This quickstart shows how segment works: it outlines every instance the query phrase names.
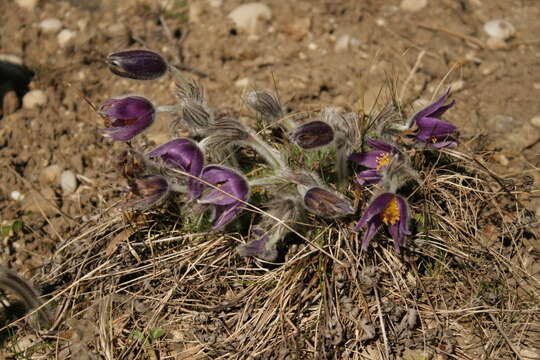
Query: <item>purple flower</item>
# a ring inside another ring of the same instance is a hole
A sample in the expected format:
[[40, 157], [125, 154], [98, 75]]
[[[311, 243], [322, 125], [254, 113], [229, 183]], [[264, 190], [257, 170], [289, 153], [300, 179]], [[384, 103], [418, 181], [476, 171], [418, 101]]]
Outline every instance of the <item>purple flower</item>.
[[107, 58], [107, 63], [111, 72], [119, 76], [139, 80], [151, 80], [159, 78], [167, 72], [168, 67], [166, 62], [161, 55], [151, 51], [145, 50], [127, 50], [110, 54]]
[[126, 97], [112, 98], [102, 103], [99, 108], [98, 112], [105, 120], [105, 128], [100, 130], [108, 137], [116, 141], [128, 141], [143, 131], [153, 123], [155, 116], [155, 109], [152, 103], [144, 97], [136, 96], [124, 96]]
[[197, 198], [201, 195], [202, 189], [202, 184], [197, 179], [201, 174], [204, 164], [204, 155], [196, 143], [190, 139], [184, 138], [179, 138], [162, 145], [157, 148], [148, 154], [148, 157], [153, 158], [159, 158], [169, 167], [188, 173], [193, 176], [188, 179], [188, 188], [191, 198]]
[[247, 201], [249, 194], [249, 186], [245, 178], [234, 170], [222, 166], [214, 165], [209, 165], [202, 170], [201, 177], [203, 181], [215, 187], [205, 186], [201, 196], [198, 200], [199, 203], [204, 204], [213, 205], [214, 219], [212, 228], [215, 230], [222, 228], [233, 220], [243, 208], [243, 202]]
[[276, 246], [276, 241], [272, 242], [271, 236], [271, 232], [267, 231], [257, 227], [252, 229], [250, 236], [250, 241], [247, 243], [238, 247], [237, 250], [240, 256], [253, 256], [261, 259], [267, 261], [271, 262], [275, 261], [278, 256], [278, 252]]
[[393, 155], [398, 152], [397, 148], [390, 144], [375, 139], [367, 138], [366, 140], [369, 146], [376, 150], [362, 153], [354, 153], [349, 156], [349, 160], [370, 169], [358, 173], [356, 181], [361, 185], [365, 186], [378, 183], [382, 178], [381, 170], [388, 166], [392, 160]]
[[348, 199], [344, 199], [329, 191], [319, 187], [312, 187], [305, 193], [303, 201], [307, 210], [317, 215], [328, 218], [335, 218], [345, 216], [354, 213], [351, 203]]
[[366, 251], [370, 241], [377, 232], [382, 224], [386, 224], [389, 232], [393, 239], [396, 251], [400, 253], [400, 247], [404, 245], [406, 240], [406, 236], [411, 234], [408, 228], [409, 218], [409, 211], [407, 201], [402, 197], [393, 193], [383, 193], [375, 198], [370, 204], [354, 229], [355, 232], [367, 224], [368, 228], [364, 236], [362, 244], [362, 249]]
[[157, 175], [151, 175], [136, 179], [129, 183], [133, 194], [139, 197], [139, 199], [134, 200], [124, 203], [122, 207], [129, 207], [143, 210], [162, 202], [166, 198], [169, 193], [169, 185], [167, 181], [163, 176]]
[[456, 146], [457, 142], [453, 136], [456, 131], [456, 126], [440, 119], [441, 116], [450, 108], [455, 104], [455, 100], [445, 105], [443, 105], [448, 99], [450, 92], [450, 87], [437, 101], [416, 113], [409, 121], [409, 127], [413, 132], [414, 138], [418, 141], [432, 147], [437, 148]]
[[323, 121], [313, 121], [304, 124], [298, 127], [289, 134], [290, 139], [299, 146], [304, 149], [311, 149], [324, 146], [332, 142], [334, 138], [334, 132], [332, 127]]

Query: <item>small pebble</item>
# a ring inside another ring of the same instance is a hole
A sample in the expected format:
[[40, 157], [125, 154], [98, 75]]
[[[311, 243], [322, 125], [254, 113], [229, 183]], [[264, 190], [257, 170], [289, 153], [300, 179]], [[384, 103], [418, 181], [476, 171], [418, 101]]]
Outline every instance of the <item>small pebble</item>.
[[316, 43], [312, 42], [311, 41], [308, 45], [308, 49], [312, 50], [316, 50], [318, 47]]
[[427, 4], [427, 0], [403, 0], [400, 5], [402, 10], [412, 12], [416, 12], [424, 8]]
[[62, 27], [62, 23], [59, 19], [55, 18], [49, 18], [40, 22], [39, 26], [41, 30], [45, 33], [57, 33]]
[[38, 0], [15, 0], [16, 4], [22, 8], [29, 10], [33, 10], [36, 6], [38, 2]]
[[45, 93], [41, 90], [36, 89], [30, 91], [24, 95], [23, 100], [23, 107], [27, 109], [32, 109], [44, 106], [47, 102], [47, 97]]
[[236, 81], [235, 82], [235, 86], [240, 88], [244, 88], [248, 86], [250, 83], [250, 82], [249, 78], [245, 77], [247, 78], [242, 78]]
[[464, 85], [465, 84], [463, 80], [458, 80], [456, 81], [455, 81], [449, 85], [452, 90], [452, 92], [456, 92], [462, 89], [463, 89]]
[[236, 8], [229, 13], [228, 17], [234, 22], [238, 29], [243, 30], [252, 35], [256, 33], [259, 26], [260, 20], [265, 20], [269, 21], [272, 17], [272, 13], [270, 8], [264, 3], [253, 2], [241, 5]]
[[61, 47], [65, 47], [74, 37], [75, 39], [76, 33], [73, 31], [68, 29], [64, 29], [58, 34], [57, 38], [58, 42]]
[[484, 30], [487, 35], [493, 38], [498, 38], [503, 40], [507, 40], [515, 34], [515, 29], [513, 25], [509, 22], [501, 19], [492, 20], [484, 24]]
[[10, 63], [18, 65], [23, 65], [23, 59], [18, 56], [10, 54], [0, 54], [0, 61], [10, 62]]
[[15, 190], [10, 193], [10, 197], [14, 200], [16, 201], [20, 201], [24, 199], [24, 195], [20, 192]]
[[62, 168], [59, 164], [54, 164], [49, 166], [44, 169], [43, 170], [41, 174], [41, 180], [46, 183], [50, 184], [54, 184], [58, 183], [58, 181], [62, 172]]
[[530, 123], [535, 127], [540, 128], [540, 114], [537, 115], [532, 118], [531, 117]]
[[340, 52], [348, 50], [350, 42], [351, 42], [351, 36], [347, 34], [346, 34], [339, 36], [336, 41], [335, 48], [334, 48], [336, 52]]
[[76, 190], [77, 186], [77, 180], [75, 175], [73, 171], [69, 170], [66, 170], [61, 174], [60, 179], [60, 185], [62, 189], [64, 195], [68, 195], [72, 193]]

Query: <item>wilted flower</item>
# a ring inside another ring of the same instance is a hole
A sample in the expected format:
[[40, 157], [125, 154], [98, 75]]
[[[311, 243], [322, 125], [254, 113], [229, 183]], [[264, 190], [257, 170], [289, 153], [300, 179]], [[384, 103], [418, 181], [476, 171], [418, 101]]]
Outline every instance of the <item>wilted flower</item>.
[[167, 72], [168, 66], [162, 56], [154, 52], [146, 50], [128, 50], [110, 54], [107, 58], [107, 63], [111, 72], [119, 76], [140, 80], [151, 80], [159, 78]]
[[163, 176], [157, 175], [150, 175], [135, 179], [130, 184], [133, 194], [139, 197], [138, 199], [124, 203], [124, 207], [130, 207], [143, 210], [160, 203], [165, 199], [169, 193], [169, 185], [167, 181]]
[[396, 251], [400, 253], [400, 247], [404, 245], [406, 241], [406, 236], [410, 234], [409, 227], [409, 211], [407, 201], [402, 197], [393, 193], [386, 192], [376, 197], [370, 204], [354, 229], [356, 232], [367, 224], [368, 226], [362, 244], [362, 249], [366, 251], [370, 241], [378, 231], [382, 224], [386, 224], [389, 232], [393, 239]]
[[162, 145], [148, 154], [148, 157], [153, 158], [159, 158], [169, 167], [188, 173], [193, 176], [187, 180], [189, 193], [192, 198], [197, 198], [201, 195], [202, 185], [197, 179], [201, 174], [204, 164], [204, 156], [202, 152], [195, 142], [186, 138], [179, 138]]
[[222, 166], [214, 165], [209, 165], [202, 170], [201, 177], [203, 181], [215, 187], [205, 186], [201, 196], [198, 200], [199, 203], [204, 204], [213, 205], [214, 216], [213, 225], [214, 230], [222, 228], [233, 220], [243, 208], [243, 202], [247, 201], [249, 194], [249, 186], [245, 178], [234, 170]]
[[312, 187], [304, 193], [303, 202], [307, 210], [317, 215], [328, 218], [335, 218], [344, 216], [355, 213], [350, 201], [331, 192], [320, 187]]
[[279, 101], [276, 95], [266, 90], [260, 91], [253, 91], [248, 93], [245, 99], [248, 106], [258, 113], [262, 116], [271, 120], [280, 118], [283, 114], [283, 110]]
[[99, 108], [98, 112], [105, 120], [105, 128], [101, 129], [106, 136], [116, 141], [128, 141], [143, 131], [153, 123], [155, 116], [155, 109], [152, 103], [144, 97], [136, 96], [124, 96], [126, 97], [112, 98], [102, 103]]
[[[266, 216], [259, 226], [255, 227], [251, 230], [249, 242], [236, 248], [240, 256], [254, 256], [266, 261], [275, 261], [278, 255], [277, 244], [284, 238], [286, 234], [290, 232], [290, 228], [297, 221], [301, 214], [301, 210], [296, 197], [287, 196], [273, 200], [268, 206], [268, 213], [273, 216]], [[288, 227], [274, 219], [276, 218], [289, 224]]]
[[408, 121], [407, 125], [416, 140], [429, 146], [437, 148], [456, 146], [457, 142], [453, 136], [456, 131], [456, 126], [440, 119], [443, 114], [456, 103], [454, 102], [444, 105], [448, 98], [450, 93], [450, 87], [436, 102], [419, 111]]
[[304, 149], [311, 149], [321, 147], [327, 145], [333, 141], [334, 137], [334, 132], [332, 127], [323, 121], [313, 121], [300, 125], [288, 135], [292, 142]]
[[389, 165], [393, 158], [394, 154], [398, 153], [397, 148], [392, 145], [382, 141], [369, 138], [366, 138], [368, 145], [375, 150], [362, 153], [354, 153], [349, 156], [349, 160], [371, 169], [359, 172], [356, 180], [359, 184], [364, 186], [378, 183], [382, 177], [381, 169], [382, 170]]

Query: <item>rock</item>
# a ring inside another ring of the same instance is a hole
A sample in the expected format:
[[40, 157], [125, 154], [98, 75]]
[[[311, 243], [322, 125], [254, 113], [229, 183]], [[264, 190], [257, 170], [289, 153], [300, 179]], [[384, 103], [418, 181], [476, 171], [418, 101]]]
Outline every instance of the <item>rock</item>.
[[62, 23], [59, 19], [55, 18], [48, 18], [40, 22], [39, 26], [43, 33], [57, 33], [62, 27]]
[[77, 186], [77, 180], [75, 175], [73, 171], [69, 170], [64, 170], [66, 171], [63, 171], [60, 177], [60, 185], [62, 189], [64, 195], [68, 195], [73, 193], [76, 190]]
[[16, 201], [20, 201], [24, 199], [26, 197], [22, 193], [16, 190], [10, 193], [10, 197], [14, 200]]
[[461, 90], [462, 88], [463, 90], [464, 84], [465, 84], [463, 80], [459, 80], [452, 82], [449, 86], [453, 93]]
[[15, 1], [18, 6], [27, 10], [32, 10], [37, 6], [38, 0], [15, 0]]
[[335, 45], [335, 48], [334, 48], [336, 52], [340, 52], [348, 50], [351, 39], [350, 35], [347, 34], [343, 34], [337, 38]]
[[61, 47], [65, 47], [71, 40], [75, 38], [76, 34], [74, 31], [68, 29], [64, 29], [58, 34], [57, 38], [58, 42]]
[[498, 38], [504, 40], [511, 38], [515, 33], [515, 29], [513, 25], [509, 22], [501, 19], [493, 20], [486, 22], [483, 28], [486, 34], [492, 38]]
[[18, 56], [11, 54], [0, 54], [0, 61], [3, 61], [18, 65], [23, 65], [23, 59]]
[[30, 91], [24, 95], [23, 100], [23, 107], [27, 109], [32, 109], [44, 106], [47, 102], [47, 97], [45, 93], [41, 90], [36, 89]]
[[530, 123], [535, 127], [540, 128], [540, 114], [537, 115], [530, 119]]
[[250, 83], [250, 79], [246, 77], [238, 80], [234, 83], [236, 87], [242, 88], [246, 88]]
[[63, 170], [61, 166], [57, 164], [54, 164], [49, 166], [42, 170], [41, 175], [41, 181], [45, 184], [57, 184], [59, 181], [60, 176]]
[[236, 27], [240, 30], [246, 31], [247, 33], [252, 35], [256, 34], [261, 20], [269, 21], [272, 17], [272, 13], [270, 8], [264, 3], [253, 2], [241, 5], [236, 8], [230, 12], [228, 16], [234, 23]]
[[11, 90], [7, 92], [4, 95], [2, 102], [2, 110], [3, 116], [7, 116], [13, 113], [19, 108], [20, 104], [20, 100], [15, 91]]
[[515, 120], [511, 116], [501, 115], [496, 115], [487, 120], [487, 124], [490, 130], [492, 130], [498, 133], [509, 133], [516, 130], [515, 129], [517, 126]]
[[401, 4], [400, 6], [402, 10], [412, 12], [416, 12], [424, 8], [427, 4], [427, 0], [402, 0]]

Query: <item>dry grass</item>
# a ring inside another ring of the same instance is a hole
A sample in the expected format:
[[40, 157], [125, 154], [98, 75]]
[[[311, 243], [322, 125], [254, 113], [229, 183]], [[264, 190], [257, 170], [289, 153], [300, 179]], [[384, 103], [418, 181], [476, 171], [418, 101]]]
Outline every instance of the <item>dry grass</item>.
[[[359, 215], [330, 223], [311, 217], [303, 226], [306, 241], [297, 236], [289, 236], [285, 241], [286, 255], [281, 264], [269, 264], [237, 256], [234, 248], [245, 241], [243, 233], [197, 233], [186, 212], [172, 207], [160, 211], [126, 215], [110, 210], [93, 222], [82, 225], [78, 233], [60, 245], [50, 262], [34, 280], [43, 291], [54, 320], [51, 329], [35, 331], [19, 319], [1, 330], [11, 335], [3, 340], [13, 359], [394, 359], [530, 359], [538, 349], [540, 334], [540, 279], [538, 275], [538, 254], [530, 245], [538, 240], [534, 216], [520, 202], [531, 190], [502, 178], [485, 167], [478, 156], [468, 152], [448, 150], [443, 152], [417, 152], [411, 155], [416, 169], [421, 169], [422, 184], [409, 183], [402, 193], [408, 198], [415, 215], [412, 222], [413, 235], [402, 255], [396, 254], [392, 243], [383, 232], [378, 235], [366, 253], [360, 247], [361, 235], [349, 230]], [[368, 190], [360, 193], [351, 185], [348, 191], [364, 209], [370, 195]], [[254, 208], [243, 220], [265, 214]]]

